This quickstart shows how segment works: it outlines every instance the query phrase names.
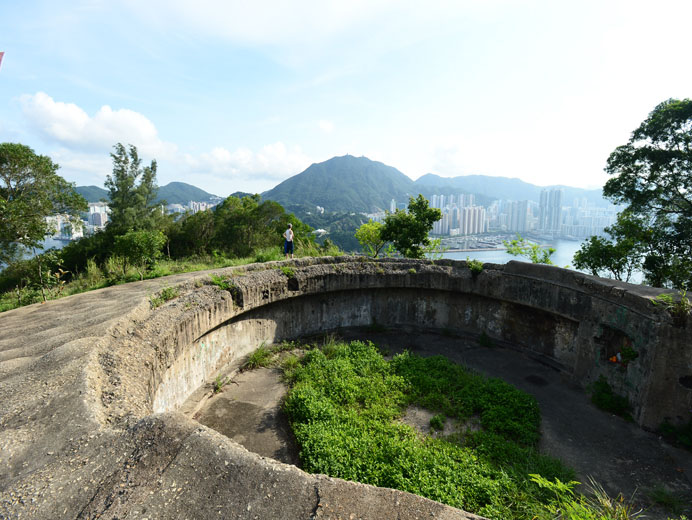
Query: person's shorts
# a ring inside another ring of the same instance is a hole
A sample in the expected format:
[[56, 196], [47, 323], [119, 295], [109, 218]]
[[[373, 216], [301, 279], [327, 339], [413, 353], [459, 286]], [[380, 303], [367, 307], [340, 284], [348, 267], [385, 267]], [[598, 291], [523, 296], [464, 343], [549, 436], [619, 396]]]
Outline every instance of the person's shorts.
[[293, 241], [288, 242], [290, 241], [285, 240], [284, 245], [284, 254], [293, 254], [294, 248]]

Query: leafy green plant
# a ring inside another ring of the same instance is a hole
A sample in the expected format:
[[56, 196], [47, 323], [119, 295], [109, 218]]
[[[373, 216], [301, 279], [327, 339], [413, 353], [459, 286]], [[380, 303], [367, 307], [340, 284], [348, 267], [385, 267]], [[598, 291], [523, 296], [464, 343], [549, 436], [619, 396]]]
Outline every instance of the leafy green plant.
[[435, 414], [430, 420], [430, 427], [435, 430], [440, 431], [444, 429], [444, 425], [446, 421], [446, 417], [442, 414]]
[[580, 483], [575, 481], [563, 482], [557, 478], [551, 481], [538, 474], [530, 474], [531, 481], [537, 484], [542, 489], [548, 492], [551, 498], [546, 508], [550, 516], [539, 515], [541, 519], [580, 520], [632, 520], [642, 516], [642, 511], [636, 509], [631, 500], [625, 500], [623, 496], [619, 495], [615, 498], [611, 498], [601, 486], [591, 479], [589, 486], [589, 493], [584, 495], [575, 493], [574, 487]]
[[415, 268], [409, 268], [408, 271], [409, 274], [416, 274], [417, 272]]
[[652, 304], [664, 307], [673, 317], [683, 322], [692, 311], [692, 303], [687, 296], [686, 290], [679, 291], [676, 300], [670, 293], [664, 293], [651, 300]]
[[161, 290], [154, 296], [150, 296], [150, 304], [152, 309], [156, 308], [162, 305], [162, 304], [179, 296], [179, 289], [175, 287], [166, 287]]
[[295, 273], [293, 269], [289, 266], [280, 266], [279, 269], [287, 278], [295, 278]]
[[483, 271], [484, 267], [484, 263], [476, 259], [470, 259], [468, 256], [466, 260], [468, 267], [474, 275], [480, 274]]
[[212, 274], [211, 273], [210, 278], [212, 284], [218, 286], [222, 290], [226, 290], [230, 291], [235, 285], [231, 279], [216, 275]]
[[631, 406], [627, 398], [616, 393], [614, 391], [604, 376], [602, 376], [590, 386], [591, 396], [591, 401], [599, 408], [603, 410], [623, 417], [629, 420], [633, 420], [630, 415]]
[[273, 351], [263, 343], [251, 354], [246, 362], [243, 366], [243, 369], [248, 370], [254, 369], [256, 368], [269, 366], [274, 355]]
[[212, 386], [213, 391], [213, 395], [214, 394], [220, 393], [224, 386], [226, 386], [229, 382], [230, 384], [230, 378], [226, 377], [224, 377], [220, 374], [218, 374], [215, 379]]
[[663, 422], [659, 428], [660, 433], [669, 441], [688, 450], [692, 450], [692, 419], [686, 423], [678, 425], [674, 425], [667, 420]]
[[554, 265], [550, 257], [555, 253], [555, 249], [551, 247], [546, 248], [531, 242], [517, 234], [517, 238], [510, 241], [503, 241], [508, 254], [515, 256], [522, 256], [528, 259], [533, 263], [539, 263], [543, 264]]
[[662, 506], [670, 513], [677, 515], [682, 514], [684, 502], [680, 497], [663, 484], [659, 483], [650, 490], [647, 494], [649, 498], [654, 504]]
[[[573, 473], [554, 459], [542, 456], [535, 450], [538, 437], [539, 410], [535, 399], [503, 382], [476, 374], [441, 357], [422, 358], [408, 354], [396, 355], [392, 361], [386, 361], [371, 342], [330, 343], [329, 348], [307, 350], [301, 363], [292, 367], [291, 386], [284, 405], [300, 448], [300, 455], [304, 470], [411, 492], [495, 519], [548, 518], [545, 504], [539, 500], [538, 486], [528, 481], [528, 473], [541, 473], [550, 478], [571, 479]], [[421, 437], [411, 428], [398, 420], [410, 403], [436, 411], [440, 421], [445, 417], [457, 419], [478, 415], [485, 431], [460, 436], [454, 440]]]

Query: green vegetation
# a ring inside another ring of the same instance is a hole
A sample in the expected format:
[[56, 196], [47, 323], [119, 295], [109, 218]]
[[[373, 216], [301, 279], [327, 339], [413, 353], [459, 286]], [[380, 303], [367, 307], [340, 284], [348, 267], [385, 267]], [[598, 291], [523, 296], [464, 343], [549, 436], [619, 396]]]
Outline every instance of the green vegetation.
[[251, 354], [243, 366], [243, 369], [250, 370], [261, 367], [265, 367], [270, 365], [275, 352], [274, 350], [268, 347], [263, 343]]
[[386, 215], [384, 224], [380, 232], [381, 239], [387, 242], [391, 242], [394, 248], [398, 253], [407, 258], [423, 258], [434, 246], [428, 235], [432, 229], [434, 223], [442, 217], [441, 211], [436, 208], [430, 208], [428, 200], [419, 194], [417, 198], [410, 197], [407, 211], [398, 210], [394, 213]]
[[284, 275], [288, 278], [293, 278], [295, 277], [295, 273], [293, 269], [289, 266], [280, 266], [279, 269], [283, 275]]
[[540, 519], [547, 518], [563, 520], [625, 520], [637, 518], [641, 516], [642, 511], [637, 509], [630, 501], [626, 501], [621, 494], [614, 499], [608, 496], [603, 487], [593, 481], [589, 485], [588, 494], [578, 494], [574, 492], [574, 487], [580, 483], [575, 481], [563, 482], [558, 479], [552, 482], [539, 475], [531, 475], [531, 480], [544, 490], [549, 493], [550, 499], [546, 508], [550, 516], [540, 515]]
[[[24, 145], [13, 143], [0, 143], [0, 265], [5, 264], [11, 267], [16, 267], [26, 253], [39, 247], [45, 236], [55, 231], [50, 223], [46, 221], [46, 217], [57, 214], [67, 214], [72, 226], [79, 225], [78, 212], [87, 209], [86, 201], [74, 191], [74, 187], [57, 174], [59, 166], [46, 156], [36, 155], [32, 149]], [[41, 257], [32, 262], [23, 263], [25, 279], [14, 287], [21, 303], [21, 293], [30, 287], [39, 291], [43, 301], [47, 299], [46, 291], [54, 282], [46, 271], [51, 268], [53, 273], [58, 272], [57, 266], [48, 266]], [[61, 272], [67, 274], [68, 268]]]
[[157, 295], [150, 297], [150, 304], [152, 309], [156, 308], [160, 306], [164, 303], [178, 297], [179, 296], [179, 292], [178, 288], [174, 287], [166, 287], [157, 293]]
[[430, 420], [430, 427], [435, 430], [440, 431], [444, 429], [444, 426], [446, 421], [446, 417], [442, 414], [435, 414]]
[[529, 259], [532, 263], [536, 263], [554, 265], [550, 257], [555, 253], [555, 249], [551, 247], [542, 247], [535, 243], [530, 242], [517, 233], [517, 238], [510, 241], [503, 241], [508, 253], [514, 256], [521, 256]]
[[[307, 350], [301, 363], [292, 368], [286, 379], [293, 382], [284, 404], [300, 447], [304, 470], [416, 493], [494, 519], [531, 518], [549, 518], [550, 496], [529, 479], [529, 474], [541, 474], [548, 480], [571, 480], [573, 474], [557, 460], [542, 456], [536, 450], [540, 417], [536, 400], [502, 381], [483, 377], [440, 357], [422, 358], [408, 354], [397, 355], [388, 363], [371, 343], [355, 342], [348, 344], [330, 342], [326, 348]], [[424, 407], [457, 422], [477, 416], [483, 431], [462, 431], [452, 436], [439, 439], [423, 436], [399, 421], [406, 407], [412, 404]]]
[[631, 406], [627, 398], [616, 393], [609, 384], [604, 376], [602, 376], [590, 386], [591, 396], [592, 402], [599, 408], [603, 410], [623, 417], [629, 420], [633, 420], [630, 415]]
[[687, 296], [686, 290], [679, 291], [676, 299], [670, 294], [664, 293], [651, 300], [653, 305], [659, 305], [665, 308], [674, 318], [684, 321], [688, 315], [692, 312], [692, 303]]
[[[34, 169], [34, 186], [25, 179], [8, 175], [8, 186], [0, 185], [0, 257], [8, 264], [0, 273], [0, 311], [116, 284], [186, 272], [281, 259], [282, 232], [290, 222], [296, 235], [296, 256], [338, 255], [342, 253], [332, 243], [316, 244], [310, 228], [273, 201], [260, 202], [259, 195], [240, 198], [231, 196], [214, 209], [175, 218], [162, 213], [157, 195], [156, 160], [143, 167], [136, 148], [117, 143], [112, 154], [113, 171], [106, 181], [112, 214], [107, 228], [103, 231], [70, 243], [60, 250], [50, 250], [29, 259], [20, 260], [19, 253], [40, 243], [47, 231], [42, 212], [72, 211], [85, 208], [83, 199], [71, 191], [72, 187], [54, 173], [57, 167], [46, 158], [34, 155], [32, 150], [21, 145], [0, 145], [0, 168], [16, 168], [19, 161], [27, 171]], [[31, 187], [22, 199], [14, 182]], [[28, 217], [25, 210], [30, 205], [34, 213]]]
[[664, 485], [659, 483], [648, 492], [648, 497], [652, 502], [665, 508], [667, 512], [675, 515], [679, 515], [683, 512], [684, 502], [677, 494], [673, 492]]
[[479, 336], [478, 342], [480, 346], [488, 348], [495, 346], [492, 340], [485, 331], [482, 331], [480, 335]]
[[385, 247], [388, 243], [382, 238], [381, 234], [383, 227], [382, 223], [370, 220], [366, 223], [364, 223], [355, 231], [355, 237], [367, 255], [376, 258], [384, 250], [385, 257], [387, 255], [387, 251]]
[[475, 259], [471, 260], [468, 256], [466, 260], [467, 265], [471, 271], [474, 275], [480, 274], [483, 271], [484, 265], [480, 260]]
[[575, 256], [575, 265], [580, 268], [588, 268], [595, 274], [610, 274], [619, 279], [628, 279], [633, 269], [642, 269], [648, 285], [684, 289], [692, 289], [692, 201], [689, 195], [692, 191], [692, 99], [670, 99], [658, 105], [632, 134], [627, 144], [617, 147], [607, 161], [606, 172], [613, 176], [604, 186], [603, 194], [615, 203], [627, 205], [614, 226], [606, 229], [611, 237], [607, 239], [591, 238]]
[[218, 374], [213, 382], [212, 387], [213, 394], [220, 393], [224, 386], [230, 383], [230, 378], [224, 377], [220, 374]]
[[674, 425], [668, 421], [664, 421], [659, 428], [659, 430], [666, 440], [686, 449], [692, 451], [692, 419], [685, 424]]

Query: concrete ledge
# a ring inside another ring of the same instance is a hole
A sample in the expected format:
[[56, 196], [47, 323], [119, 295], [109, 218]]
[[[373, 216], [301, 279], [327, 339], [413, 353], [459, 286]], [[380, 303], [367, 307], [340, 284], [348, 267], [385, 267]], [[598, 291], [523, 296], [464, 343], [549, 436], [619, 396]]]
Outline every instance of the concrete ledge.
[[[220, 514], [228, 518], [384, 517], [417, 518], [474, 518], [468, 514], [407, 494], [306, 474], [293, 467], [257, 457], [227, 439], [176, 412], [183, 402], [227, 363], [237, 363], [260, 344], [345, 327], [376, 324], [394, 327], [449, 329], [464, 335], [486, 334], [491, 340], [515, 347], [558, 368], [575, 383], [585, 385], [603, 375], [634, 403], [637, 423], [655, 429], [662, 420], [686, 421], [692, 408], [692, 390], [683, 384], [692, 373], [691, 328], [676, 325], [668, 314], [648, 301], [662, 291], [594, 278], [563, 269], [513, 262], [503, 265], [486, 264], [481, 274], [473, 275], [464, 262], [445, 261], [373, 260], [346, 257], [297, 260], [291, 263], [267, 263], [215, 272], [233, 280], [233, 291], [221, 290], [209, 282], [209, 272], [191, 273], [104, 289], [0, 314], [0, 518], [117, 518], [130, 517], [173, 518]], [[177, 286], [181, 296], [153, 310], [148, 299], [163, 287]], [[626, 345], [639, 355], [625, 367], [606, 360]], [[289, 278], [277, 268], [285, 264], [294, 270]]]

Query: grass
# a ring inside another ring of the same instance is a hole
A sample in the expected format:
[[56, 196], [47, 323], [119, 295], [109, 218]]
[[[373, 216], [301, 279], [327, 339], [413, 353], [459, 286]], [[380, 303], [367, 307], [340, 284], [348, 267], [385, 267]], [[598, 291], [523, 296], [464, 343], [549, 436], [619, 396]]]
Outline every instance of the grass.
[[674, 425], [668, 421], [664, 421], [659, 428], [660, 433], [670, 442], [685, 449], [692, 451], [692, 419], [686, 423], [678, 425]]
[[243, 370], [248, 370], [269, 366], [274, 356], [274, 352], [268, 347], [263, 343], [251, 354], [246, 362], [243, 366]]
[[294, 269], [288, 266], [280, 266], [279, 269], [287, 278], [295, 278], [295, 274]]
[[[198, 256], [175, 260], [161, 260], [151, 269], [140, 272], [133, 266], [124, 265], [118, 257], [110, 257], [101, 267], [92, 260], [88, 260], [85, 271], [74, 274], [70, 282], [61, 284], [61, 291], [47, 291], [47, 299], [52, 300], [110, 286], [148, 279], [158, 278], [175, 274], [230, 267], [284, 259], [278, 247], [257, 250], [249, 257], [235, 258], [227, 258], [221, 255]], [[42, 301], [40, 289], [31, 286], [19, 289], [19, 299], [16, 289], [0, 293], [0, 313], [23, 306]], [[317, 256], [337, 256], [344, 253], [334, 246], [325, 249], [306, 243], [298, 245], [296, 257]]]
[[150, 296], [150, 305], [152, 309], [154, 309], [160, 306], [164, 303], [178, 297], [180, 293], [178, 287], [166, 287], [161, 290], [154, 296]]
[[230, 379], [219, 374], [220, 375], [217, 375], [212, 386], [213, 392], [213, 394], [216, 394], [222, 391], [223, 387], [227, 385], [230, 381]]
[[[326, 348], [308, 350], [300, 363], [292, 361], [285, 378], [293, 383], [284, 404], [299, 445], [303, 468], [307, 471], [411, 492], [494, 519], [551, 518], [547, 506], [553, 498], [529, 478], [529, 474], [541, 474], [548, 480], [571, 481], [574, 473], [557, 460], [540, 455], [536, 449], [540, 417], [536, 400], [499, 380], [486, 378], [440, 357], [424, 358], [404, 353], [387, 362], [370, 342], [329, 343]], [[477, 415], [484, 430], [439, 439], [423, 436], [399, 421], [408, 405], [416, 404], [454, 421]]]
[[627, 398], [616, 393], [614, 391], [607, 381], [604, 376], [602, 376], [590, 386], [591, 396], [591, 401], [600, 409], [620, 416], [631, 421], [632, 419], [630, 414], [631, 410], [631, 406]]
[[648, 492], [649, 499], [655, 504], [663, 507], [668, 512], [675, 515], [679, 515], [683, 512], [684, 503], [682, 499], [676, 494], [671, 491], [664, 485], [659, 483]]

